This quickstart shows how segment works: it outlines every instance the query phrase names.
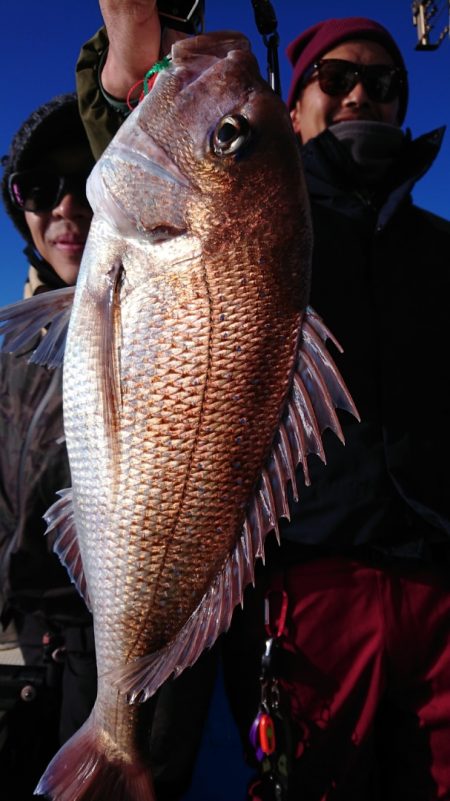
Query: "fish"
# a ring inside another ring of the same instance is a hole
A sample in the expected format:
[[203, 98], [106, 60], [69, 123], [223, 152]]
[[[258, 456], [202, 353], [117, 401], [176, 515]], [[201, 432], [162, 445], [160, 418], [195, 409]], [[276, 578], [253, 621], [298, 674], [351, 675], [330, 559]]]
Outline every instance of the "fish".
[[285, 105], [263, 78], [247, 38], [236, 31], [221, 31], [181, 40], [172, 47], [170, 66], [159, 75], [152, 90], [126, 120], [89, 176], [88, 192], [93, 218], [75, 289], [52, 292], [2, 311], [3, 330], [16, 326], [15, 348], [51, 321], [32, 359], [55, 365], [62, 358], [64, 424], [72, 481], [47, 513], [48, 537], [93, 614], [99, 690], [90, 718], [54, 757], [35, 790], [57, 801], [126, 800], [154, 801], [154, 790], [148, 766], [147, 739], [141, 721], [143, 704], [163, 682], [185, 670], [229, 628], [233, 612], [254, 579], [255, 561], [264, 558], [264, 540], [289, 513], [289, 488], [297, 499], [296, 468], [301, 464], [308, 483], [308, 455], [314, 453], [325, 460], [321, 434], [328, 427], [343, 441], [337, 407], [358, 416], [355, 405], [326, 345], [328, 338], [340, 347], [318, 314], [309, 306], [312, 242], [311, 215], [299, 148]]

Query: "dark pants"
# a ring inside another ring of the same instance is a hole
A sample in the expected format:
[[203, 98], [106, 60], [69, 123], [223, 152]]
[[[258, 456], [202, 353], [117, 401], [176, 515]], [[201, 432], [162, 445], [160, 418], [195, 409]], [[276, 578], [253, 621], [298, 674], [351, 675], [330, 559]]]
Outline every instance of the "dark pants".
[[199, 749], [215, 682], [217, 663], [217, 647], [210, 651], [206, 651], [192, 667], [187, 669], [175, 680], [166, 682], [160, 689], [154, 698], [147, 702], [149, 717], [150, 741], [150, 763], [158, 801], [178, 801], [189, 788]]
[[[49, 626], [41, 617], [16, 614], [14, 620], [20, 645], [26, 666], [36, 670], [36, 681], [32, 682], [33, 692], [25, 694], [30, 700], [23, 700], [18, 686], [15, 701], [4, 703], [2, 747], [0, 751], [1, 801], [32, 801], [34, 789], [48, 763], [63, 742], [71, 736], [82, 724], [89, 714], [96, 697], [96, 667], [92, 627], [81, 628], [58, 625]], [[17, 672], [18, 685], [23, 684], [19, 668]]]
[[[13, 708], [7, 711], [3, 719], [5, 740], [0, 748], [0, 801], [37, 801], [32, 793], [49, 762], [61, 745], [75, 733], [89, 715], [96, 698], [96, 669], [93, 632], [92, 628], [67, 627], [59, 629], [51, 646], [44, 649], [42, 639], [49, 629], [42, 621], [30, 615], [16, 620], [19, 639], [26, 664], [44, 669], [45, 678], [32, 701], [26, 703], [18, 699]], [[156, 695], [145, 704], [150, 741], [150, 764], [158, 801], [177, 801], [189, 787], [213, 690], [217, 663], [216, 648], [203, 654], [194, 666], [183, 672], [179, 678], [162, 686]]]

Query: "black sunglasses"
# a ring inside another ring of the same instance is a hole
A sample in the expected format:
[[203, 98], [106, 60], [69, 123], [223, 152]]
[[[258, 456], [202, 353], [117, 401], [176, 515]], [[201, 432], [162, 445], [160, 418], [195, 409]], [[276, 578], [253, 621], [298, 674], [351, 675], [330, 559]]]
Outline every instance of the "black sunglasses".
[[305, 78], [304, 85], [317, 77], [321, 91], [330, 96], [346, 95], [361, 81], [371, 101], [381, 103], [390, 103], [398, 97], [406, 81], [406, 72], [402, 68], [385, 65], [364, 65], [341, 59], [322, 59], [311, 66]]
[[51, 210], [57, 206], [66, 194], [74, 194], [84, 204], [88, 205], [86, 194], [86, 183], [89, 171], [72, 175], [59, 175], [48, 170], [36, 169], [12, 173], [8, 181], [8, 189], [11, 201], [15, 207], [23, 211], [40, 212]]

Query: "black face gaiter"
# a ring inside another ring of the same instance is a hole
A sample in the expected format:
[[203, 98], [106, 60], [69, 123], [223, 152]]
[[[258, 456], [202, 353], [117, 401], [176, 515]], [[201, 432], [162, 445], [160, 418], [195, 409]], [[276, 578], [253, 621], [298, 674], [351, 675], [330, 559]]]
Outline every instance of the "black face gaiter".
[[344, 121], [331, 126], [329, 130], [348, 150], [353, 160], [360, 170], [361, 182], [369, 186], [374, 186], [383, 182], [392, 166], [397, 160], [406, 142], [405, 133], [395, 125], [370, 121], [356, 120], [354, 121]]

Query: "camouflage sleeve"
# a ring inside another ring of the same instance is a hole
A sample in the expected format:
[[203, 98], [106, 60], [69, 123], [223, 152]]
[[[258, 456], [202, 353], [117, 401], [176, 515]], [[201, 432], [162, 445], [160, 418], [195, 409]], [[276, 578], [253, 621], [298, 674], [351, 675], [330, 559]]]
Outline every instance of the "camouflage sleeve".
[[80, 52], [76, 67], [76, 81], [80, 113], [91, 147], [94, 157], [99, 159], [104, 150], [112, 139], [129, 112], [126, 102], [115, 98], [106, 93], [102, 86], [99, 78], [108, 47], [108, 39], [106, 30], [103, 26], [93, 37], [84, 44]]

